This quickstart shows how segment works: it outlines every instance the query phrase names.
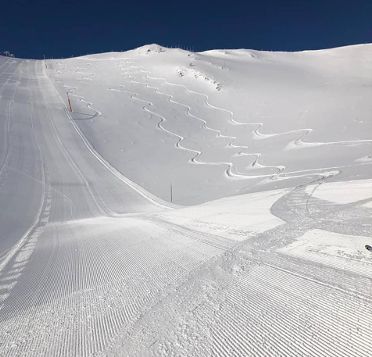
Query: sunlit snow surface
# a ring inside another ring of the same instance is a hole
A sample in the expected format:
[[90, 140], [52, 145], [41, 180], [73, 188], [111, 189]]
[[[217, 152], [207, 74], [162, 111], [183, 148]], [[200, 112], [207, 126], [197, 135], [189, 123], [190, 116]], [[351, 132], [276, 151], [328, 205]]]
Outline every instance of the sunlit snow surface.
[[369, 340], [372, 332], [372, 252], [364, 247], [372, 244], [372, 46], [368, 45], [292, 53], [245, 50], [218, 50], [196, 53], [150, 45], [129, 52], [100, 54], [62, 60], [31, 61], [0, 57], [0, 356], [370, 356]]

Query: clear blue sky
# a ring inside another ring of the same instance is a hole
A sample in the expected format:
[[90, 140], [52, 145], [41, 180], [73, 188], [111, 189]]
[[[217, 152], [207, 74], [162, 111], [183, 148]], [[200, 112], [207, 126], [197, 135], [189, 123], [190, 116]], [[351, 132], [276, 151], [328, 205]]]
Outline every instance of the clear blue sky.
[[271, 50], [286, 50], [318, 49], [352, 44], [372, 42], [372, 0], [308, 0], [261, 0], [254, 1], [212, 0], [208, 1], [200, 0], [169, 1], [155, 0], [151, 1], [139, 0], [95, 1], [47, 0], [2, 0], [0, 4], [0, 51], [8, 50], [15, 53], [17, 57], [35, 58], [50, 57], [66, 57], [90, 53], [125, 50], [151, 43], [158, 43], [165, 46], [189, 48], [197, 51], [215, 48], [245, 48]]

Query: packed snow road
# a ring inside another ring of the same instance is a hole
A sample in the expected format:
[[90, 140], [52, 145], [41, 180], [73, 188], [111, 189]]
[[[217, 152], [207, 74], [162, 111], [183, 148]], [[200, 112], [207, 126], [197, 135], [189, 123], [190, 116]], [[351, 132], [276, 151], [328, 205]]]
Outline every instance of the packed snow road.
[[[0, 71], [0, 356], [145, 356], [370, 356], [369, 339], [372, 332], [372, 254], [363, 247], [372, 241], [372, 181], [368, 179], [334, 184], [326, 181], [343, 172], [322, 170], [309, 173], [304, 184], [277, 190], [229, 197], [195, 206], [181, 208], [163, 201], [127, 178], [98, 152], [66, 109], [64, 99], [50, 78], [44, 61], [1, 59]], [[352, 188], [358, 193], [349, 202], [335, 202], [329, 192]], [[361, 166], [342, 168], [370, 178], [369, 160]]]

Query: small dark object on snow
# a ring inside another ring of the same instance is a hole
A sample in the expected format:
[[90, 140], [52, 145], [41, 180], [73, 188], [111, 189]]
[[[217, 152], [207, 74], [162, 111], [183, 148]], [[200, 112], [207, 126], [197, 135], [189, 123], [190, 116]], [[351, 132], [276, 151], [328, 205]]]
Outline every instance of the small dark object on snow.
[[372, 251], [372, 246], [368, 245], [365, 245], [365, 247], [368, 251]]

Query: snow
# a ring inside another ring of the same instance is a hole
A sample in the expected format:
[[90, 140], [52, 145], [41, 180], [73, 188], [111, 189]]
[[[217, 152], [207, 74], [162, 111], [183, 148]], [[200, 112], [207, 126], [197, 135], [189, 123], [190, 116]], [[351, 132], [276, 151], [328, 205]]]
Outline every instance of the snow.
[[284, 190], [270, 191], [236, 196], [225, 198], [199, 205], [175, 210], [158, 214], [157, 216], [173, 223], [187, 227], [194, 230], [214, 234], [238, 241], [243, 241], [249, 238], [265, 231], [276, 227], [284, 223], [284, 221], [273, 215], [270, 211], [271, 206], [285, 193], [285, 189]]
[[[372, 255], [364, 246], [372, 241], [371, 199], [372, 195], [372, 122], [371, 118], [372, 44], [315, 51], [292, 52], [266, 52], [244, 49], [223, 49], [197, 53], [151, 44], [126, 52], [97, 54], [75, 58], [37, 61], [0, 57], [0, 355], [9, 356], [347, 356], [370, 357], [371, 319], [367, 312], [372, 308]], [[68, 97], [73, 109], [69, 112]]]
[[372, 271], [371, 267], [372, 261], [372, 256], [370, 252], [365, 249], [365, 245], [372, 243], [371, 237], [366, 237], [340, 234], [323, 230], [316, 229], [306, 232], [303, 236], [299, 237], [296, 241], [283, 248], [279, 249], [279, 252], [299, 258], [312, 261], [347, 271], [353, 272], [359, 275], [364, 275], [370, 278], [372, 277]]
[[[372, 199], [372, 180], [353, 180], [351, 181], [335, 182], [329, 183], [325, 183], [319, 186], [311, 185], [307, 187], [307, 192], [320, 199], [326, 200], [342, 204], [345, 204], [367, 199]], [[368, 208], [368, 205], [370, 202], [366, 204]]]
[[321, 170], [341, 170], [340, 180], [368, 178], [369, 173], [359, 168], [370, 164], [359, 159], [370, 155], [372, 145], [370, 113], [372, 109], [369, 86], [371, 64], [369, 57], [372, 45], [354, 46], [332, 50], [288, 53], [276, 53], [244, 50], [214, 51], [195, 53], [177, 49], [169, 49], [156, 45], [148, 45], [132, 51], [88, 56], [73, 59], [48, 61], [48, 75], [55, 83], [64, 99], [68, 90], [74, 109], [73, 118], [98, 152], [130, 179], [164, 200], [169, 200], [171, 183], [174, 191], [174, 202], [178, 204], [197, 204], [230, 195], [277, 188], [307, 182], [321, 175]]

